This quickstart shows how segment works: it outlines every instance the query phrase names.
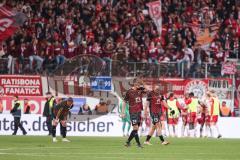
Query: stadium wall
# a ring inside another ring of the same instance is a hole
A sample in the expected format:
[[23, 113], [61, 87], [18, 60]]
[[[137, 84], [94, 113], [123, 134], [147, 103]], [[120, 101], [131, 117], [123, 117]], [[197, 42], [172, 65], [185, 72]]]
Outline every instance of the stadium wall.
[[[94, 118], [90, 117], [85, 117], [84, 121], [74, 121], [68, 122], [67, 133], [68, 136], [122, 136], [121, 127], [121, 121], [118, 115], [107, 115]], [[23, 126], [27, 129], [28, 135], [37, 135], [44, 136], [48, 134], [47, 128], [45, 120], [46, 118], [39, 115], [23, 115], [22, 120]], [[234, 118], [228, 117], [230, 118], [220, 118], [218, 123], [220, 131], [224, 139], [225, 138], [240, 138], [240, 118]], [[0, 135], [11, 135], [14, 127], [13, 118], [10, 114], [2, 114], [0, 117]], [[181, 135], [180, 130], [182, 123], [180, 122], [178, 126], [178, 135]], [[57, 127], [57, 135], [59, 135], [59, 129]], [[20, 135], [22, 134], [19, 129], [18, 134]]]

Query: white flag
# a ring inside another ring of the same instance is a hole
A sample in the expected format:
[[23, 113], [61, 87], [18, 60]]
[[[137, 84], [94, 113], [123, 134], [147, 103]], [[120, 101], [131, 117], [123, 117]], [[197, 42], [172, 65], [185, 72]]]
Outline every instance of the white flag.
[[162, 17], [161, 4], [161, 0], [153, 2], [151, 2], [146, 5], [149, 7], [149, 13], [155, 24], [157, 28], [159, 34], [161, 37], [162, 27]]

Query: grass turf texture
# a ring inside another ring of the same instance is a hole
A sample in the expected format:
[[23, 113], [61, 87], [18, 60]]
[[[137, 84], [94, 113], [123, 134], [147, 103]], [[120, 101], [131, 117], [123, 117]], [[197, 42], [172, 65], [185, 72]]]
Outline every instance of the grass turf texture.
[[[126, 138], [86, 137], [68, 137], [72, 141], [71, 143], [61, 142], [58, 137], [59, 142], [52, 144], [51, 137], [37, 136], [0, 136], [0, 160], [71, 160], [75, 159], [84, 160], [205, 160], [240, 160], [240, 154], [239, 150], [240, 146], [240, 140], [236, 139], [194, 139], [188, 138], [180, 139], [174, 138], [168, 140], [172, 143], [166, 147], [161, 145], [158, 138], [152, 138], [151, 140], [152, 146], [144, 146], [144, 149], [137, 148], [134, 142], [130, 148], [123, 147]], [[143, 142], [145, 138], [144, 137], [140, 140]]]

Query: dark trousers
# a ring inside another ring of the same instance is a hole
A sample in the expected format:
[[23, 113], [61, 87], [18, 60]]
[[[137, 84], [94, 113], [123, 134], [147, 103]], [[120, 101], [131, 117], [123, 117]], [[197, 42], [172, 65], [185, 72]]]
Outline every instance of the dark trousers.
[[27, 133], [25, 129], [23, 127], [20, 120], [22, 118], [20, 117], [14, 117], [14, 133], [12, 134], [16, 134], [19, 127], [22, 131], [24, 135], [25, 134]]
[[50, 136], [52, 133], [52, 118], [53, 117], [49, 116], [47, 117], [46, 118], [46, 122], [49, 133]]

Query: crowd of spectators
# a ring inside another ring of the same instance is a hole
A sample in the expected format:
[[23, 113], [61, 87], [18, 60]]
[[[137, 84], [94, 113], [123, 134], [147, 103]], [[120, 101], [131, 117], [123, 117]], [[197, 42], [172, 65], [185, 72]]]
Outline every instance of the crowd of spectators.
[[[42, 73], [44, 71], [54, 71], [58, 66], [64, 64], [65, 60], [80, 55], [89, 54], [98, 56], [106, 61], [110, 59], [127, 62], [147, 62], [156, 64], [164, 62], [177, 62], [176, 68], [176, 75], [181, 73], [181, 65], [185, 64], [186, 74], [190, 73], [192, 68], [197, 69], [204, 62], [216, 64], [220, 64], [227, 58], [239, 58], [240, 16], [240, 3], [236, 0], [162, 0], [162, 19], [163, 27], [161, 36], [158, 35], [157, 29], [148, 13], [147, 3], [155, 0], [57, 0], [27, 0], [19, 1], [9, 0], [2, 3], [26, 14], [27, 20], [21, 28], [19, 28], [15, 34], [0, 45], [0, 56], [8, 58], [8, 65], [6, 65], [6, 71], [10, 69], [13, 58], [17, 59], [18, 73], [24, 73], [27, 67], [30, 72]], [[197, 41], [196, 30], [208, 29], [211, 33], [211, 26], [219, 26], [217, 33], [214, 38], [209, 47], [203, 47]]]

